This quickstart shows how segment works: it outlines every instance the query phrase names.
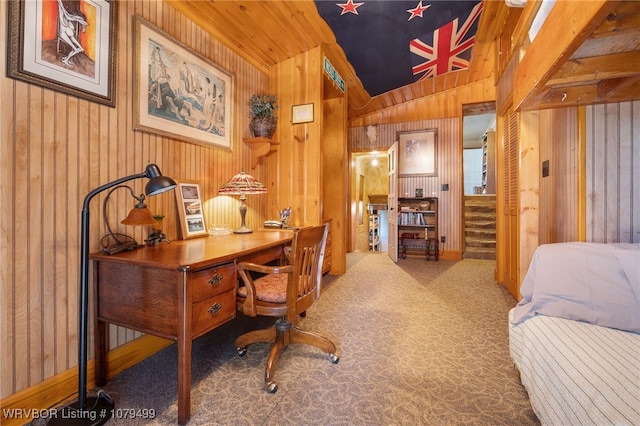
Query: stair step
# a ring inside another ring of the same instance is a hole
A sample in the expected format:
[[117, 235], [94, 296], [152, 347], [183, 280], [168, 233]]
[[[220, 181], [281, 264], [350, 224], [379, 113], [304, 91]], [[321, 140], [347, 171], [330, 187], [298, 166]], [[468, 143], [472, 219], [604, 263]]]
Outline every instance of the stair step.
[[472, 247], [491, 248], [495, 249], [496, 245], [496, 241], [495, 239], [471, 237], [465, 237], [465, 243], [466, 247]]
[[496, 195], [492, 194], [493, 195], [468, 195], [464, 196], [464, 198], [465, 202], [470, 201], [480, 201], [478, 202], [485, 201], [491, 201], [495, 202], [496, 200]]
[[465, 221], [473, 220], [478, 221], [491, 221], [495, 222], [496, 220], [496, 214], [494, 213], [482, 212], [466, 212], [465, 211], [464, 216]]
[[495, 220], [465, 220], [465, 229], [469, 229], [473, 228], [478, 229], [488, 229], [495, 230], [496, 226], [496, 224]]
[[465, 237], [473, 237], [489, 239], [494, 240], [496, 239], [496, 229], [475, 228], [475, 227], [471, 228], [467, 227], [465, 230]]
[[496, 259], [496, 199], [495, 195], [480, 195], [476, 196], [464, 196], [464, 224], [465, 228], [464, 239], [464, 250], [463, 257], [467, 258], [486, 259]]
[[463, 256], [464, 258], [487, 259], [491, 259], [495, 260], [496, 256], [495, 249], [483, 249], [477, 248], [469, 247], [464, 251]]
[[491, 205], [475, 205], [477, 204], [471, 205], [465, 204], [464, 209], [465, 212], [494, 212], [496, 211], [495, 204]]

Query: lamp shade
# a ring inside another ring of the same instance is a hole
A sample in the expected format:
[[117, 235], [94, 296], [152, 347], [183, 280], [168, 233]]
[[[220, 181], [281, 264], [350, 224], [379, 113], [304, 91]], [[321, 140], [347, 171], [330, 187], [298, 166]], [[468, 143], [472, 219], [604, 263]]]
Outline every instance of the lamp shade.
[[240, 209], [241, 220], [242, 222], [240, 227], [234, 230], [234, 233], [241, 234], [253, 232], [250, 228], [246, 226], [245, 221], [247, 208], [246, 201], [246, 194], [262, 194], [267, 192], [266, 187], [252, 176], [247, 174], [243, 171], [242, 171], [234, 176], [219, 189], [219, 194], [224, 195], [240, 195], [241, 204]]
[[150, 210], [143, 204], [144, 207], [137, 206], [133, 208], [125, 219], [120, 222], [125, 225], [142, 226], [153, 226], [157, 224]]
[[267, 193], [267, 188], [253, 177], [243, 171], [232, 177], [230, 180], [220, 187], [219, 194], [228, 195], [255, 194]]
[[169, 177], [162, 175], [157, 165], [154, 164], [150, 164], [146, 167], [144, 175], [150, 179], [145, 186], [145, 191], [146, 195], [151, 196], [159, 194], [163, 192], [171, 190], [175, 188], [177, 184], [174, 180]]

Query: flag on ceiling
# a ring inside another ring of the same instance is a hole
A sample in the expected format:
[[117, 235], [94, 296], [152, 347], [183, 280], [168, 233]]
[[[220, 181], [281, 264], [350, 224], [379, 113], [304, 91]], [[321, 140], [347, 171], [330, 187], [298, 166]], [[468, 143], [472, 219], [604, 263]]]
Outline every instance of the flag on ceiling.
[[377, 0], [315, 0], [318, 12], [331, 28], [364, 87], [371, 96], [376, 96], [422, 79], [467, 67], [482, 6], [481, 1]]

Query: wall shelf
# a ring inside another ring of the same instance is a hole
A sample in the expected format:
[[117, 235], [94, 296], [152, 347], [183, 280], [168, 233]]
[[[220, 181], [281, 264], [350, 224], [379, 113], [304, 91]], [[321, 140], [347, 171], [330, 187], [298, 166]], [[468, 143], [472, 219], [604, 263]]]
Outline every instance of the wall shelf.
[[253, 137], [251, 138], [244, 138], [243, 141], [251, 145], [251, 169], [255, 168], [260, 158], [267, 155], [270, 152], [275, 149], [275, 146], [279, 145], [279, 142], [273, 140], [265, 137]]

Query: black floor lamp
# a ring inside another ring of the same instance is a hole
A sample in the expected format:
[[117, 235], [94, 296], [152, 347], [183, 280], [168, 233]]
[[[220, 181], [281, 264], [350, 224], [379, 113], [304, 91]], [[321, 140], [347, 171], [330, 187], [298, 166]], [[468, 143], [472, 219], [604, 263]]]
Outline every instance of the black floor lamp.
[[173, 179], [162, 175], [157, 165], [149, 163], [143, 173], [136, 174], [121, 178], [96, 188], [87, 194], [84, 200], [81, 219], [80, 274], [80, 296], [78, 366], [78, 401], [62, 408], [50, 418], [48, 424], [98, 425], [103, 424], [111, 417], [114, 406], [113, 402], [108, 396], [87, 398], [87, 340], [88, 318], [89, 264], [89, 225], [90, 221], [89, 206], [91, 199], [99, 193], [128, 181], [145, 177], [149, 179], [145, 187], [146, 196], [153, 196], [174, 189], [177, 184]]

